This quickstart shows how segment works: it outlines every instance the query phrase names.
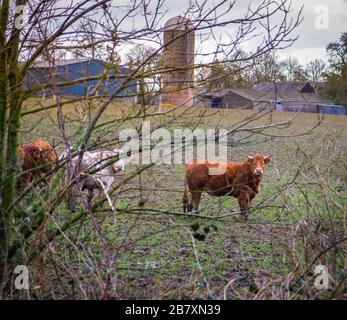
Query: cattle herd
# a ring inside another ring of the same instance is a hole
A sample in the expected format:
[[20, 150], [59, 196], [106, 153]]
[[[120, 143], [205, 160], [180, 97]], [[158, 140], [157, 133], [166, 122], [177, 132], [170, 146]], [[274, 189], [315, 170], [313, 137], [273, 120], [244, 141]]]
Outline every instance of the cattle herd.
[[[205, 161], [195, 160], [185, 166], [184, 179], [183, 212], [191, 212], [198, 213], [202, 193], [205, 192], [213, 196], [231, 196], [237, 198], [240, 208], [241, 218], [246, 219], [251, 203], [260, 190], [260, 184], [263, 177], [265, 164], [271, 163], [271, 157], [257, 153], [243, 162], [211, 163]], [[126, 160], [119, 158], [126, 153], [121, 149], [113, 149], [94, 152], [85, 151], [72, 157], [70, 164], [70, 168], [74, 174], [72, 178], [65, 174], [65, 178], [74, 179], [77, 175], [80, 179], [79, 191], [87, 191], [87, 203], [91, 203], [95, 189], [99, 190], [99, 197], [104, 193], [110, 203], [109, 191], [115, 180], [115, 174], [125, 170]], [[20, 165], [21, 172], [17, 180], [17, 190], [22, 191], [31, 184], [47, 187], [51, 177], [60, 162], [54, 149], [47, 141], [38, 140], [26, 145], [18, 145], [18, 161]], [[75, 202], [76, 196], [72, 195], [70, 204], [70, 210], [75, 210]]]

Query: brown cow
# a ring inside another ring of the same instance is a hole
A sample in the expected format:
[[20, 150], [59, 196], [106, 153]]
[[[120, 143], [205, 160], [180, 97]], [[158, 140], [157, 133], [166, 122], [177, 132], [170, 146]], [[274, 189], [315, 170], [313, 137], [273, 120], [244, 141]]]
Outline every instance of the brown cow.
[[[57, 156], [55, 151], [49, 143], [43, 140], [38, 140], [25, 145], [18, 145], [18, 161], [20, 165], [22, 172], [17, 181], [17, 188], [19, 191], [22, 190], [35, 180], [40, 179], [45, 176], [53, 170], [57, 162]], [[47, 183], [47, 179], [42, 182], [46, 187]]]
[[[201, 195], [204, 191], [213, 196], [224, 196], [228, 195], [237, 198], [239, 203], [241, 213], [241, 217], [246, 218], [252, 200], [260, 190], [260, 185], [264, 172], [264, 165], [271, 162], [271, 156], [267, 156], [257, 153], [253, 157], [249, 157], [246, 161], [240, 163], [236, 162], [231, 162], [215, 164], [211, 164], [206, 161], [194, 161], [186, 166], [184, 178], [185, 184], [185, 190], [183, 198], [183, 212], [198, 211]], [[224, 167], [223, 174], [211, 174], [211, 170], [215, 170], [222, 167]]]

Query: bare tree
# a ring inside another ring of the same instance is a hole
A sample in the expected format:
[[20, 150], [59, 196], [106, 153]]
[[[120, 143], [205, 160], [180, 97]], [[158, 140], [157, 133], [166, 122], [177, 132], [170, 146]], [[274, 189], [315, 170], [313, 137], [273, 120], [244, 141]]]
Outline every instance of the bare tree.
[[326, 70], [326, 66], [325, 62], [319, 59], [315, 59], [315, 60], [308, 63], [305, 68], [305, 72], [309, 80], [314, 82], [318, 82], [323, 80], [324, 74]]
[[271, 82], [279, 80], [283, 77], [281, 68], [281, 64], [278, 58], [274, 52], [262, 57], [255, 58], [252, 66], [249, 73], [253, 83], [267, 82]]
[[339, 41], [337, 41], [329, 43], [326, 49], [329, 55], [329, 62], [332, 68], [339, 71], [346, 65], [347, 61], [347, 33], [345, 32], [341, 34]]
[[338, 42], [331, 42], [327, 47], [327, 52], [329, 56], [329, 66], [325, 74], [326, 81], [325, 85], [323, 89], [323, 94], [329, 98], [334, 100], [338, 104], [346, 105], [347, 103], [346, 91], [347, 83], [347, 32], [342, 33]]
[[[163, 67], [161, 54], [155, 54], [156, 49], [148, 45], [138, 44], [129, 50], [126, 56], [127, 65], [131, 68], [140, 68], [140, 70], [143, 74], [143, 78], [139, 77], [137, 78], [139, 85], [140, 92], [139, 99], [142, 104], [146, 105], [153, 104], [155, 98], [159, 96], [160, 92], [161, 82], [161, 74], [153, 74], [153, 70], [158, 70]], [[147, 61], [147, 62], [144, 66], [142, 61]], [[145, 74], [149, 74], [148, 78]]]
[[302, 81], [306, 79], [303, 68], [300, 64], [297, 58], [289, 57], [281, 62], [281, 68], [282, 72], [286, 77], [288, 81]]
[[[101, 228], [103, 218], [95, 215], [105, 198], [95, 202], [92, 207], [84, 200], [79, 212], [69, 212], [60, 216], [59, 211], [69, 190], [80, 183], [82, 177], [78, 170], [70, 165], [72, 157], [77, 156], [80, 163], [86, 150], [107, 147], [119, 142], [115, 137], [123, 125], [131, 123], [139, 133], [144, 119], [150, 115], [156, 116], [155, 112], [145, 114], [138, 109], [132, 109], [123, 114], [118, 107], [119, 114], [106, 122], [102, 116], [114, 108], [113, 102], [124, 96], [124, 92], [136, 80], [142, 87], [138, 96], [143, 97], [143, 91], [152, 93], [157, 89], [161, 74], [175, 70], [177, 66], [162, 66], [159, 62], [161, 53], [165, 47], [162, 43], [163, 21], [165, 17], [165, 1], [133, 0], [123, 6], [109, 0], [93, 1], [56, 1], [16, 0], [16, 8], [26, 7], [27, 25], [21, 25], [22, 15], [21, 10], [13, 10], [8, 0], [1, 1], [0, 27], [0, 170], [1, 188], [0, 211], [0, 278], [1, 288], [7, 287], [11, 268], [18, 263], [29, 263], [46, 249], [54, 267], [52, 242], [61, 239], [57, 245], [77, 253], [84, 252], [89, 256], [90, 247], [78, 239], [81, 233], [86, 240], [91, 229], [97, 233], [97, 240], [90, 246], [99, 245], [103, 256], [101, 264], [106, 267], [106, 274], [94, 273], [96, 280], [99, 285], [98, 296], [107, 299], [112, 283], [111, 271], [117, 261]], [[273, 50], [290, 46], [297, 38], [293, 32], [301, 21], [301, 10], [292, 16], [290, 0], [279, 1], [265, 0], [254, 6], [250, 6], [243, 16], [235, 18], [231, 13], [235, 6], [235, 1], [220, 0], [212, 5], [206, 1], [194, 1], [187, 3], [183, 15], [189, 18], [195, 32], [201, 37], [196, 53], [198, 63], [184, 68], [198, 68], [214, 66], [218, 60], [227, 66], [232, 66], [235, 73]], [[59, 129], [58, 133], [66, 156], [62, 158], [49, 191], [43, 196], [35, 190], [35, 182], [19, 195], [16, 194], [16, 180], [20, 172], [17, 158], [18, 146], [26, 116], [42, 113], [52, 109], [56, 111], [56, 120]], [[99, 75], [86, 74], [76, 79], [57, 80], [56, 66], [61, 54], [66, 58], [73, 57], [77, 52], [79, 57], [103, 59], [106, 67]], [[291, 120], [247, 129], [248, 134], [241, 138], [235, 136], [255, 120], [264, 115], [257, 114], [228, 129], [230, 144], [237, 145], [247, 141], [253, 134], [287, 126]], [[168, 125], [178, 125], [183, 118], [192, 119], [191, 108], [181, 108], [165, 111], [152, 130]], [[87, 105], [87, 115], [81, 113], [78, 124], [72, 132], [67, 130], [64, 109], [68, 104]], [[25, 79], [37, 62], [47, 61], [50, 71], [45, 81], [28, 86]], [[85, 83], [94, 80], [91, 92], [82, 98], [63, 97], [58, 88]], [[47, 89], [54, 93], [53, 103], [47, 105], [43, 104], [28, 111], [23, 107], [33, 96]], [[126, 182], [134, 180], [151, 167], [152, 163], [140, 166], [114, 186], [110, 196], [115, 196]], [[127, 56], [132, 70], [125, 74], [121, 72], [120, 56], [137, 42], [147, 42], [153, 44], [153, 48], [142, 46], [134, 47]], [[250, 38], [255, 39], [257, 50], [248, 55], [240, 55], [242, 45]], [[100, 93], [101, 89], [110, 78], [119, 79], [119, 84], [112, 94]], [[220, 29], [232, 26], [236, 31], [235, 36], [221, 40]], [[138, 207], [129, 212], [125, 207], [119, 212], [144, 213], [142, 198]], [[27, 214], [25, 200], [29, 196], [33, 197], [33, 209]], [[204, 111], [193, 118], [193, 127], [202, 121]], [[61, 178], [66, 170], [69, 180], [63, 183]], [[86, 267], [97, 268], [88, 264], [93, 258], [84, 262]], [[72, 266], [64, 265], [70, 275]], [[83, 228], [89, 223], [89, 231]], [[7, 290], [1, 290], [3, 296]], [[83, 285], [80, 290], [85, 293]]]
[[197, 75], [197, 85], [205, 86], [211, 89], [239, 88], [245, 88], [249, 85], [245, 68], [239, 65], [232, 63], [225, 63], [217, 61], [213, 65], [202, 67], [199, 71]]

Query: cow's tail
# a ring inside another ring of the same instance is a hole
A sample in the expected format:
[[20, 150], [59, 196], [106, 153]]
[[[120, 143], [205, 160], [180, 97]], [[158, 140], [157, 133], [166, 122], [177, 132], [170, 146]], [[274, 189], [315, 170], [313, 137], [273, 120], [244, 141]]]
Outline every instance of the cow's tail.
[[184, 176], [184, 192], [182, 201], [183, 211], [185, 213], [191, 212], [193, 208], [192, 204], [192, 200], [191, 196], [187, 182], [186, 173]]

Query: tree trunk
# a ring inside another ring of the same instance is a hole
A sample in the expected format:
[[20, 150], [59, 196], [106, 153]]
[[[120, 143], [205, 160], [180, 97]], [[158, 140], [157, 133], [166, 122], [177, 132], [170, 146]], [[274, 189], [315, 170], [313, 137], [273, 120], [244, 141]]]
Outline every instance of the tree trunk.
[[[2, 207], [6, 212], [12, 204], [15, 197], [15, 191], [16, 179], [18, 172], [18, 163], [17, 158], [19, 139], [20, 118], [22, 101], [21, 97], [22, 85], [22, 76], [20, 73], [20, 69], [18, 65], [19, 51], [20, 30], [17, 29], [13, 26], [11, 37], [11, 41], [9, 45], [9, 70], [8, 74], [9, 88], [9, 112], [7, 132], [7, 149], [5, 163], [5, 170], [3, 179], [2, 200]], [[20, 4], [21, 1], [17, 1], [17, 5]]]
[[[8, 103], [9, 111], [7, 129], [6, 157], [2, 169], [1, 209], [0, 230], [0, 248], [1, 252], [0, 273], [0, 283], [2, 287], [7, 284], [8, 274], [7, 265], [8, 267], [8, 249], [11, 245], [13, 228], [12, 226], [13, 214], [13, 210], [9, 210], [15, 198], [16, 186], [16, 179], [18, 171], [17, 155], [18, 149], [18, 134], [20, 125], [21, 101], [21, 91], [22, 81], [18, 64], [19, 50], [20, 30], [16, 29], [14, 21], [12, 28], [11, 36], [9, 41], [6, 45], [6, 56], [0, 64], [5, 67], [5, 71], [8, 70], [2, 78], [9, 86], [9, 90], [3, 93], [3, 99], [5, 96], [6, 107]], [[7, 112], [5, 107], [3, 114], [6, 122], [6, 116]], [[16, 5], [22, 5], [23, 1], [16, 1]], [[19, 16], [16, 13], [15, 19]], [[3, 141], [3, 149], [4, 147], [4, 139]], [[6, 34], [5, 41], [6, 43]]]
[[6, 127], [6, 115], [8, 103], [8, 85], [7, 62], [7, 50], [5, 50], [6, 44], [6, 26], [8, 18], [8, 6], [9, 0], [4, 1], [1, 9], [0, 20], [0, 190], [2, 185], [2, 179], [4, 164], [4, 147]]
[[[9, 8], [9, 0], [4, 0], [1, 5], [0, 20], [0, 194], [2, 193], [3, 179], [5, 160], [4, 158], [5, 150], [6, 115], [8, 106], [8, 74], [7, 70], [8, 56], [6, 48], [6, 29], [8, 20]], [[6, 277], [7, 271], [6, 269], [7, 253], [9, 245], [7, 229], [8, 229], [7, 221], [7, 216], [4, 212], [1, 201], [0, 206], [0, 296], [4, 281], [3, 281]]]

